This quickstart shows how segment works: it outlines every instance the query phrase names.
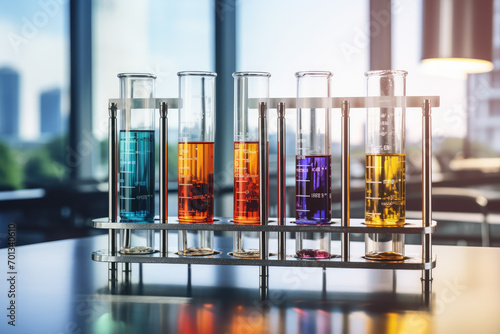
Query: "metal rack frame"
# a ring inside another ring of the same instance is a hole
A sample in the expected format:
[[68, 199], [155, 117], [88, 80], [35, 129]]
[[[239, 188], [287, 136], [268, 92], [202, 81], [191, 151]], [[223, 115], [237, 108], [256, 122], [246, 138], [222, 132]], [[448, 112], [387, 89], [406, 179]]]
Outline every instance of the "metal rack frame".
[[[382, 96], [378, 97], [293, 98], [273, 98], [265, 100], [251, 99], [248, 105], [259, 110], [259, 130], [260, 217], [261, 225], [235, 225], [226, 218], [221, 218], [212, 224], [181, 224], [175, 221], [175, 217], [168, 217], [167, 206], [167, 185], [168, 109], [176, 109], [182, 102], [175, 98], [171, 99], [158, 98], [154, 101], [160, 112], [160, 215], [157, 223], [120, 223], [118, 217], [118, 173], [117, 110], [126, 106], [137, 108], [152, 108], [150, 99], [129, 99], [124, 102], [120, 99], [109, 99], [109, 218], [101, 218], [93, 220], [93, 228], [108, 229], [108, 250], [92, 252], [92, 260], [100, 262], [108, 262], [108, 277], [110, 281], [117, 281], [117, 263], [123, 263], [125, 272], [131, 273], [131, 263], [163, 263], [241, 265], [260, 266], [260, 285], [261, 297], [265, 299], [267, 295], [269, 266], [357, 268], [378, 269], [406, 269], [422, 271], [424, 302], [428, 306], [431, 288], [432, 270], [436, 265], [436, 259], [432, 254], [432, 234], [436, 229], [436, 222], [432, 221], [431, 196], [432, 153], [431, 106], [440, 107], [440, 96]], [[406, 220], [404, 227], [369, 227], [363, 224], [363, 219], [350, 219], [350, 109], [355, 108], [386, 107], [422, 108], [422, 220]], [[318, 107], [332, 109], [340, 109], [342, 114], [341, 171], [342, 214], [340, 219], [333, 219], [331, 225], [311, 226], [294, 225], [292, 220], [285, 217], [286, 190], [285, 179], [285, 109], [298, 107]], [[260, 259], [239, 259], [226, 254], [220, 254], [207, 257], [197, 257], [181, 256], [168, 252], [168, 230], [258, 231], [260, 236]], [[400, 262], [380, 262], [368, 261], [361, 257], [353, 261], [350, 252], [350, 233], [397, 233], [422, 235], [422, 258], [410, 258]], [[340, 257], [323, 260], [306, 260], [286, 256], [286, 231], [291, 232], [324, 232], [341, 233], [341, 253]], [[278, 117], [278, 212], [277, 223], [268, 220], [267, 181], [268, 163], [266, 154], [268, 105], [276, 106]], [[117, 233], [119, 229], [128, 230], [135, 229], [160, 230], [160, 251], [151, 255], [119, 255], [117, 251]], [[268, 232], [278, 232], [278, 254], [269, 254]]]

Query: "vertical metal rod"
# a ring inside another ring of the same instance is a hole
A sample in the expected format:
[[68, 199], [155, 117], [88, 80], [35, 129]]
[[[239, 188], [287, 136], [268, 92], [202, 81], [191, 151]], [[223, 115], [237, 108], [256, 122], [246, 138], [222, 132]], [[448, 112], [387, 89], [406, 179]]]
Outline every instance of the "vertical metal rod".
[[482, 209], [483, 216], [483, 220], [481, 226], [482, 246], [485, 247], [490, 247], [491, 242], [490, 239], [490, 230], [488, 220], [488, 213], [487, 206], [483, 206]]
[[[159, 127], [160, 133], [160, 142], [159, 147], [160, 151], [159, 155], [160, 159], [160, 224], [168, 224], [168, 146], [168, 106], [166, 102], [161, 102], [159, 107], [160, 117]], [[161, 256], [166, 256], [168, 252], [168, 230], [160, 230], [160, 248]]]
[[180, 230], [181, 236], [181, 242], [182, 248], [178, 251], [183, 251], [183, 252], [187, 251], [188, 247], [187, 238], [187, 230], [182, 230], [181, 232]]
[[[117, 181], [118, 173], [118, 162], [117, 123], [117, 103], [110, 103], [109, 107], [108, 140], [108, 190], [109, 210], [108, 215], [109, 222], [116, 222], [118, 217], [118, 179]], [[117, 229], [110, 229], [108, 233], [108, 249], [111, 256], [117, 256]], [[117, 280], [117, 263], [111, 262], [108, 265], [108, 279], [113, 281]]]
[[[341, 200], [342, 204], [341, 215], [341, 223], [344, 228], [350, 226], [350, 103], [348, 100], [344, 100], [341, 105], [342, 113], [342, 144], [341, 161], [341, 176], [342, 188]], [[341, 253], [342, 261], [349, 261], [350, 255], [350, 234], [347, 232], [342, 233], [341, 246]]]
[[[392, 293], [394, 293], [395, 294], [397, 290], [397, 275], [396, 270], [392, 270]], [[393, 249], [395, 249], [394, 247]]]
[[268, 296], [268, 285], [269, 271], [269, 267], [267, 266], [260, 266], [259, 271], [260, 276], [259, 287], [260, 296], [261, 300], [267, 300]]
[[[267, 156], [268, 152], [267, 145], [268, 147], [267, 132], [267, 103], [261, 102], [259, 105], [259, 117], [258, 121], [259, 141], [259, 185], [260, 199], [259, 203], [260, 225], [267, 225], [268, 221], [268, 201], [267, 197], [268, 181], [268, 165]], [[262, 300], [267, 300], [268, 278], [268, 266], [260, 266], [260, 295]], [[260, 259], [264, 260], [268, 258], [268, 244], [267, 233], [264, 231], [260, 231]]]
[[131, 263], [125, 262], [124, 264], [123, 262], [122, 273], [122, 279], [125, 284], [126, 282], [126, 284], [131, 282]]
[[[259, 121], [258, 125], [259, 137], [259, 185], [260, 199], [259, 203], [260, 215], [260, 225], [267, 225], [268, 219], [268, 201], [267, 197], [268, 185], [268, 165], [267, 156], [268, 152], [267, 145], [268, 147], [267, 138], [267, 103], [261, 102], [259, 105]], [[268, 255], [268, 252], [266, 232], [262, 231], [260, 238], [260, 259], [267, 259]]]
[[327, 300], [327, 286], [326, 281], [327, 283], [326, 271], [326, 267], [323, 267], [322, 270], [322, 300]]
[[140, 290], [143, 290], [144, 283], [143, 280], [143, 263], [139, 263], [139, 279], [138, 284], [140, 288]]
[[[432, 192], [432, 141], [431, 124], [432, 120], [431, 115], [431, 104], [430, 99], [426, 99], [423, 101], [422, 112], [422, 192], [422, 216], [423, 226], [426, 227], [431, 226], [432, 218], [431, 196]], [[423, 262], [428, 263], [432, 262], [432, 235], [428, 233], [422, 235], [422, 254]], [[432, 280], [432, 273], [431, 269], [422, 271], [422, 279], [426, 281]]]
[[118, 174], [118, 154], [117, 131], [117, 107], [116, 103], [110, 103], [109, 108], [109, 144], [108, 160], [109, 174], [109, 222], [116, 222], [118, 214], [118, 184], [117, 180]]
[[131, 246], [131, 238], [132, 230], [128, 229], [123, 229], [122, 232], [122, 247], [125, 248], [130, 248]]
[[192, 296], [192, 273], [191, 264], [188, 264], [187, 267], [187, 296], [190, 297]]
[[422, 302], [424, 309], [425, 310], [429, 311], [431, 310], [432, 302], [432, 281], [430, 280], [422, 280]]
[[242, 242], [242, 232], [240, 231], [235, 231], [233, 234], [233, 255], [235, 251], [236, 252], [241, 252], [243, 251]]
[[[282, 226], [286, 224], [286, 136], [285, 103], [279, 102], [277, 106], [277, 115], [278, 113], [277, 128], [278, 133], [277, 135], [278, 143], [277, 141], [278, 151], [277, 161], [278, 163], [278, 225]], [[280, 260], [286, 260], [286, 232], [278, 232], [278, 256]]]
[[198, 247], [202, 248], [207, 247], [207, 245], [205, 237], [205, 233], [207, 233], [210, 231], [205, 231], [199, 230], [197, 234], [198, 244], [199, 245]]

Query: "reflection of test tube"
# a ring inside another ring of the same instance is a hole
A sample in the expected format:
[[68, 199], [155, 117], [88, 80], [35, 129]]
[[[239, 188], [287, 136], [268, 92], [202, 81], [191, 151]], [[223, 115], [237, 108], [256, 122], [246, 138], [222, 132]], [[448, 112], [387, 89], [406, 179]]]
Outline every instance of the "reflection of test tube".
[[237, 72], [233, 74], [234, 80], [234, 93], [235, 95], [234, 114], [234, 191], [233, 196], [234, 222], [246, 224], [260, 224], [259, 207], [259, 169], [258, 114], [257, 103], [253, 109], [249, 104], [249, 99], [262, 99], [265, 103], [269, 96], [269, 80], [270, 74], [263, 72]]
[[[120, 121], [119, 149], [120, 161], [120, 217], [122, 222], [154, 222], [155, 176], [155, 131], [154, 121], [155, 105], [154, 92], [156, 76], [151, 74], [133, 73], [122, 73], [118, 75], [120, 79], [120, 95], [123, 106], [119, 113]], [[122, 230], [122, 243], [121, 252], [130, 253], [148, 253], [153, 251], [153, 231], [143, 230]], [[130, 99], [143, 99], [143, 105], [136, 107]]]
[[[213, 223], [214, 213], [214, 150], [215, 128], [215, 83], [216, 73], [208, 72], [179, 72], [179, 107], [178, 172], [178, 218], [181, 223]], [[213, 231], [204, 231], [192, 232], [198, 236], [188, 236], [188, 231], [179, 231], [179, 253], [186, 255], [208, 255], [213, 254]]]
[[[403, 226], [405, 222], [405, 187], [405, 103], [403, 99], [398, 107], [387, 106], [367, 109], [366, 136], [365, 204], [365, 221], [368, 226]], [[367, 78], [367, 95], [376, 97], [405, 96], [405, 80], [407, 71], [372, 71], [365, 74]], [[377, 259], [395, 260], [404, 258], [404, 234], [377, 234], [371, 233], [366, 235], [366, 256]], [[393, 99], [392, 104], [396, 105], [397, 100]]]
[[[301, 98], [305, 99], [313, 97], [330, 97], [330, 80], [333, 73], [325, 71], [315, 71], [313, 72], [299, 72], [295, 74], [297, 78], [297, 126], [296, 179], [296, 222], [300, 224], [321, 224], [330, 223], [331, 217], [331, 173], [330, 108], [316, 108], [302, 107]], [[296, 242], [297, 255], [301, 257], [329, 257], [331, 233], [319, 233], [320, 248], [310, 249], [304, 244], [305, 233], [297, 233]]]

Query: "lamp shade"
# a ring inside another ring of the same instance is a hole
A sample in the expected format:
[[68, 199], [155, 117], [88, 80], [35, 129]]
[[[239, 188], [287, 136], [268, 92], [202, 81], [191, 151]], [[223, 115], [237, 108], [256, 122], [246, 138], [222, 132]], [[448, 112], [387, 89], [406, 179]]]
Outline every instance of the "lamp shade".
[[492, 57], [493, 9], [493, 0], [423, 0], [422, 63], [424, 70], [439, 74], [458, 76], [473, 73], [487, 72], [493, 69]]

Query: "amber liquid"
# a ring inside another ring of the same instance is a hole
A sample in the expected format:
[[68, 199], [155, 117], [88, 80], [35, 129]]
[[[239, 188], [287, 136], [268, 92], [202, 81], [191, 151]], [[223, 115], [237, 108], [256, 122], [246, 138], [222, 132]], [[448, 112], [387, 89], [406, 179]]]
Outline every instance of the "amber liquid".
[[366, 154], [365, 189], [365, 220], [367, 225], [374, 226], [400, 226], [404, 225], [406, 204], [405, 199], [406, 193], [405, 170], [405, 154]]
[[183, 142], [178, 144], [178, 215], [180, 223], [212, 223], [214, 216], [214, 142]]
[[405, 257], [401, 254], [396, 252], [390, 251], [385, 251], [383, 252], [373, 252], [365, 254], [365, 258], [370, 259], [368, 260], [383, 261], [403, 261]]
[[258, 141], [242, 141], [234, 143], [234, 177], [233, 212], [234, 222], [244, 224], [260, 224], [260, 214], [259, 205], [260, 201], [259, 162], [259, 145]]

